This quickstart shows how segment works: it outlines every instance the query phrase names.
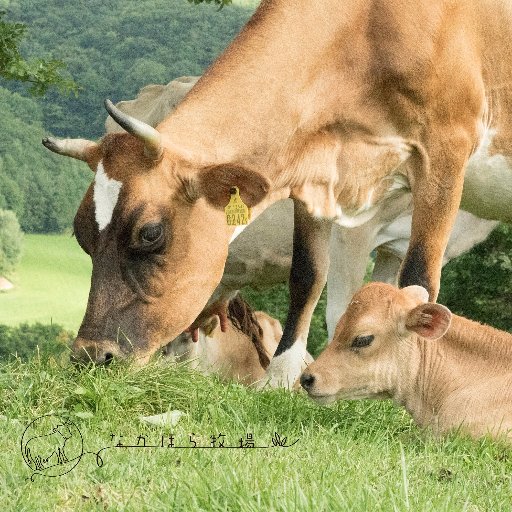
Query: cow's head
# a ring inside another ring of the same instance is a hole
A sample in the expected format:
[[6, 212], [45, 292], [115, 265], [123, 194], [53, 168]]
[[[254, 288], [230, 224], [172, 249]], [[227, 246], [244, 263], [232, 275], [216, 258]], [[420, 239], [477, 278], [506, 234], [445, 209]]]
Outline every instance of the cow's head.
[[451, 313], [445, 306], [428, 302], [428, 292], [420, 286], [412, 286], [401, 289], [382, 283], [371, 283], [357, 292], [337, 325], [333, 340], [315, 362], [310, 365], [301, 377], [301, 383], [312, 398], [321, 403], [328, 403], [338, 399], [381, 398], [393, 396], [398, 387], [411, 368], [412, 344], [417, 343], [417, 335], [432, 340], [439, 338], [445, 334], [451, 322]]
[[86, 313], [73, 347], [74, 357], [79, 360], [103, 363], [112, 358], [132, 355], [140, 362], [145, 362], [148, 357], [187, 328], [200, 312], [221, 278], [233, 228], [227, 225], [224, 208], [228, 204], [232, 187], [237, 186], [245, 203], [250, 207], [261, 201], [269, 188], [268, 181], [258, 173], [232, 165], [206, 166], [195, 165], [179, 154], [156, 129], [124, 114], [107, 101], [107, 111], [128, 133], [106, 135], [99, 143], [82, 140], [66, 140], [44, 139], [43, 144], [52, 151], [85, 161], [96, 174], [77, 212], [74, 223], [74, 231], [81, 248], [90, 255], [93, 265], [91, 285]]

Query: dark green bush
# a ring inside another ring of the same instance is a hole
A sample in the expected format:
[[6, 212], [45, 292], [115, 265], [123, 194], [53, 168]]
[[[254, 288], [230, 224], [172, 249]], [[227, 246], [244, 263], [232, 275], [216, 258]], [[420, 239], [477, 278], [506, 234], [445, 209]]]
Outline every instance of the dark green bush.
[[73, 334], [62, 327], [58, 325], [44, 325], [40, 323], [30, 324], [25, 323], [16, 327], [12, 327], [0, 324], [0, 360], [5, 360], [16, 357], [26, 360], [38, 354], [44, 357], [51, 356], [58, 356], [67, 351], [69, 345], [74, 338]]
[[452, 261], [443, 269], [440, 295], [438, 301], [450, 308], [453, 313], [512, 332], [512, 226], [501, 225], [493, 231], [488, 239], [464, 255]]

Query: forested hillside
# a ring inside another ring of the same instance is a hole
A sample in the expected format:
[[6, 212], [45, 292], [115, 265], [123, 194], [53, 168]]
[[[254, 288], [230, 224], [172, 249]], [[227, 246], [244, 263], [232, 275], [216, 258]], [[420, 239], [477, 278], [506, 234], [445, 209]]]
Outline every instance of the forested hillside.
[[70, 227], [73, 216], [91, 178], [92, 174], [85, 164], [69, 159], [65, 159], [47, 151], [41, 144], [41, 139], [48, 131], [43, 125], [43, 115], [41, 106], [33, 98], [26, 98], [0, 87], [0, 209], [9, 209], [15, 211], [24, 232], [58, 232]]
[[142, 86], [151, 83], [164, 83], [175, 77], [188, 74], [201, 74], [233, 38], [250, 16], [252, 9], [233, 6], [220, 9], [212, 5], [193, 5], [184, 0], [88, 0], [78, 4], [65, 0], [12, 0], [9, 7], [9, 16], [27, 24], [31, 33], [25, 49], [27, 56], [41, 54], [60, 59], [65, 63], [71, 75], [82, 89], [77, 97], [64, 97], [53, 91], [41, 102], [44, 127], [56, 135], [94, 138], [102, 135], [105, 116], [102, 99], [109, 98], [115, 101], [133, 97]]
[[116, 101], [133, 97], [141, 87], [149, 83], [164, 83], [175, 77], [188, 74], [201, 74], [237, 33], [249, 17], [253, 9], [234, 5], [220, 10], [213, 5], [193, 5], [184, 0], [88, 0], [79, 4], [62, 0], [4, 0], [0, 5], [7, 5], [7, 19], [24, 22], [28, 29], [23, 51], [26, 57], [42, 55], [64, 61], [70, 75], [81, 88], [79, 94], [66, 96], [56, 91], [49, 92], [44, 99], [29, 96], [26, 86], [11, 82], [0, 82], [0, 207], [15, 210], [23, 229], [28, 232], [58, 232], [70, 227], [75, 211], [92, 176], [85, 165], [50, 153], [41, 146], [42, 136], [50, 134], [68, 137], [82, 137], [95, 139], [101, 136], [106, 115], [103, 105], [105, 97]]

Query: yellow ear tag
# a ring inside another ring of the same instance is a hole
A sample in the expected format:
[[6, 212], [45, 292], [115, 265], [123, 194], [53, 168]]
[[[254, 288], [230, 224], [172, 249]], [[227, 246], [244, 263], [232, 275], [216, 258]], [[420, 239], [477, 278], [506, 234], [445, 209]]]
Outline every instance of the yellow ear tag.
[[245, 225], [249, 223], [251, 216], [251, 210], [242, 200], [240, 196], [238, 187], [234, 186], [230, 190], [231, 197], [229, 202], [225, 209], [227, 224], [233, 226]]

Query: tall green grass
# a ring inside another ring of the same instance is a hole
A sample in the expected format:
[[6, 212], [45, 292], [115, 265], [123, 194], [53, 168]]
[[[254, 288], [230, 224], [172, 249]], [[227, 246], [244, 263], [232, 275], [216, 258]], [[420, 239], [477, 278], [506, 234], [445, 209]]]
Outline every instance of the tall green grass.
[[[458, 435], [437, 439], [415, 427], [404, 411], [388, 402], [366, 401], [337, 403], [332, 407], [319, 407], [303, 395], [280, 390], [259, 392], [234, 384], [227, 384], [193, 373], [184, 366], [164, 366], [156, 362], [141, 369], [130, 368], [120, 364], [80, 371], [52, 360], [41, 361], [36, 358], [29, 363], [13, 362], [0, 366], [0, 452], [0, 501], [4, 511], [52, 510], [67, 511], [105, 510], [198, 511], [464, 511], [510, 511], [512, 504], [512, 453], [505, 445], [485, 439], [473, 441]], [[53, 412], [71, 419], [82, 432], [85, 452], [116, 444], [122, 434], [124, 444], [135, 444], [139, 435], [146, 435], [148, 444], [158, 444], [163, 436], [174, 435], [176, 442], [187, 446], [191, 432], [201, 444], [209, 445], [211, 435], [225, 434], [226, 444], [234, 445], [251, 432], [258, 445], [269, 445], [275, 432], [297, 444], [289, 448], [245, 449], [211, 449], [111, 448], [102, 452], [104, 467], [97, 467], [94, 454], [86, 454], [76, 468], [66, 475], [54, 478], [36, 476], [30, 481], [31, 472], [21, 459], [20, 440], [26, 426], [36, 417]], [[163, 428], [143, 424], [138, 417], [179, 409], [185, 414], [175, 427]]]

